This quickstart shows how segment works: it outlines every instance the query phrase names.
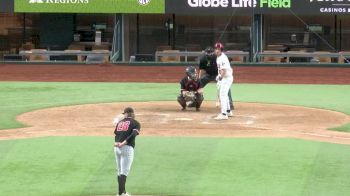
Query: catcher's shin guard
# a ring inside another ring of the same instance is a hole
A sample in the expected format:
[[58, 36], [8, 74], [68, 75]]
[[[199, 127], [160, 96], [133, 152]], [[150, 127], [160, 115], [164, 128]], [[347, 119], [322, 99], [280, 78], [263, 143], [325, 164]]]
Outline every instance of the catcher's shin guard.
[[204, 98], [203, 94], [197, 93], [196, 98], [196, 108], [200, 108], [201, 105], [204, 99]]
[[182, 107], [184, 110], [186, 107], [186, 102], [183, 96], [181, 95], [179, 95], [177, 99], [178, 102]]

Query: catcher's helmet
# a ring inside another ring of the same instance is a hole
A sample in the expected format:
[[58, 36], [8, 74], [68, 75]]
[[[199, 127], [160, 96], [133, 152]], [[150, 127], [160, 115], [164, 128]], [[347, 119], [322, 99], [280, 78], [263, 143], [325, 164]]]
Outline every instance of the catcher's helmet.
[[224, 45], [222, 43], [218, 42], [214, 45], [215, 50], [216, 49], [220, 49], [222, 51], [224, 49]]
[[197, 78], [197, 72], [195, 67], [193, 66], [188, 66], [186, 69], [186, 73], [189, 78], [193, 80], [196, 80]]

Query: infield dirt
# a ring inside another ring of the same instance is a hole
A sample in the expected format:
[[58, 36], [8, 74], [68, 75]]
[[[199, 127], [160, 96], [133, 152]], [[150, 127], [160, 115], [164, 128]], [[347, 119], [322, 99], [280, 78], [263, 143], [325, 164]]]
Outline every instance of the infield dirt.
[[180, 108], [176, 102], [132, 102], [128, 103], [91, 104], [51, 108], [25, 113], [17, 117], [18, 121], [23, 123], [29, 127], [19, 129], [1, 130], [0, 139], [12, 139], [51, 136], [113, 136], [114, 127], [112, 123], [114, 117], [126, 107], [131, 106], [135, 108], [136, 118], [142, 123], [142, 136], [155, 136], [204, 137], [258, 137], [281, 138], [295, 138], [345, 144], [350, 144], [350, 133], [337, 132], [328, 130], [330, 128], [339, 126], [350, 121], [350, 116], [342, 113], [332, 111], [302, 107], [271, 104], [247, 103], [237, 103], [235, 107], [234, 117], [226, 121], [217, 121], [213, 119], [219, 110], [215, 106], [214, 102], [205, 102], [200, 113], [190, 109], [187, 111], [180, 111]]

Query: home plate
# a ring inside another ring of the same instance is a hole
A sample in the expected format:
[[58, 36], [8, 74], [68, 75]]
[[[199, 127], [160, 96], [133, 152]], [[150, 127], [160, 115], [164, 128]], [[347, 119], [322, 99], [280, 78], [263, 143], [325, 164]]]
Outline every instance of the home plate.
[[254, 121], [250, 120], [245, 123], [248, 125], [254, 124]]
[[178, 121], [193, 121], [193, 119], [189, 118], [176, 118], [173, 120]]

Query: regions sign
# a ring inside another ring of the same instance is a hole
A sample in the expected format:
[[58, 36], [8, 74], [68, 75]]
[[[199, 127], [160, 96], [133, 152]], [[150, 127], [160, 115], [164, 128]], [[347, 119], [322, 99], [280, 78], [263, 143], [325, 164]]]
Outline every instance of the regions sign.
[[306, 15], [315, 14], [317, 15], [322, 14], [345, 14], [350, 13], [350, 0], [166, 0], [166, 13], [191, 14], [201, 14], [206, 15], [210, 14], [219, 15], [229, 15], [233, 13], [238, 14], [243, 14], [248, 15], [253, 13], [260, 14], [292, 14], [290, 13], [299, 14], [308, 14]]
[[49, 13], [165, 13], [165, 0], [15, 0], [15, 12], [26, 12]]

